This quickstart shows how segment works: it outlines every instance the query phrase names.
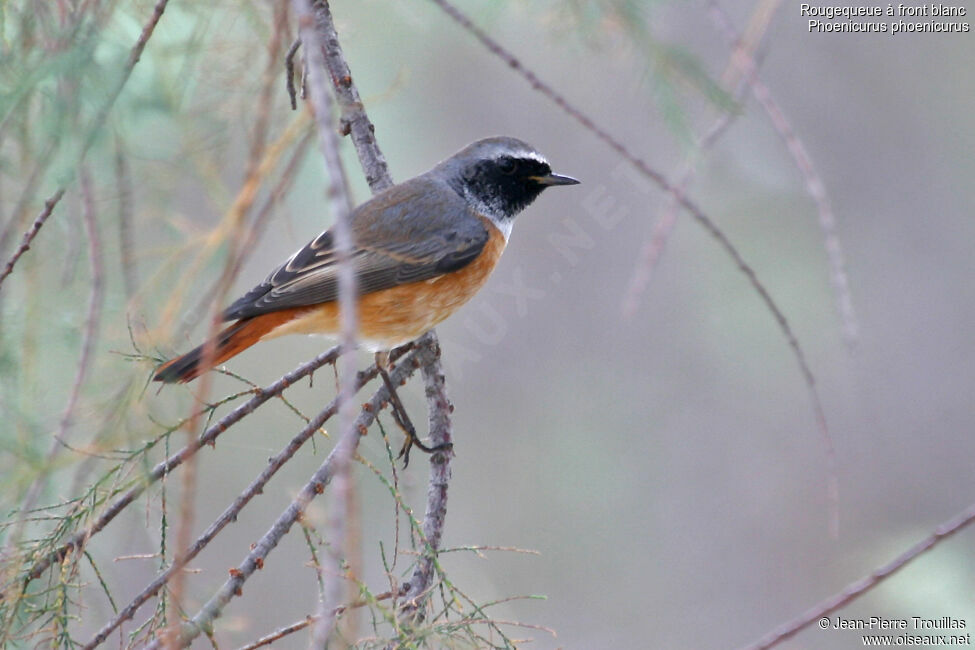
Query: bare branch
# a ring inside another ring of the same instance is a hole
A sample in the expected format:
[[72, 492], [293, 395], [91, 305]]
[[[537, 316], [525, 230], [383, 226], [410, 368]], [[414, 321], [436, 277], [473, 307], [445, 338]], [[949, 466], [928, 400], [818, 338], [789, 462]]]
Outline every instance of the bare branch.
[[[308, 615], [303, 619], [282, 627], [253, 642], [239, 648], [237, 650], [253, 650], [270, 645], [274, 642], [307, 627], [318, 619], [318, 615]], [[393, 598], [396, 594], [389, 590], [368, 599], [360, 599], [345, 605], [335, 608], [333, 616], [338, 616], [350, 610], [367, 606], [371, 604]]]
[[127, 301], [131, 301], [134, 296], [138, 286], [138, 271], [135, 259], [133, 255], [134, 245], [132, 229], [133, 197], [132, 183], [121, 138], [116, 135], [115, 140], [115, 180], [118, 191], [118, 233], [120, 258], [125, 296]]
[[54, 208], [64, 195], [66, 189], [62, 188], [56, 191], [45, 203], [44, 207], [31, 226], [24, 235], [20, 247], [14, 253], [8, 261], [2, 273], [0, 273], [0, 286], [12, 272], [15, 265], [21, 256], [29, 249], [32, 242], [41, 228], [52, 213]]
[[[663, 212], [653, 226], [649, 240], [643, 244], [622, 301], [622, 316], [627, 319], [634, 316], [639, 305], [640, 296], [644, 293], [649, 283], [676, 225], [680, 207], [676, 194], [670, 194]], [[731, 126], [738, 114], [730, 108], [725, 108], [685, 157], [675, 175], [675, 187], [684, 195], [693, 180], [697, 166], [705, 153], [711, 149], [725, 131]], [[742, 45], [736, 42], [730, 56], [726, 77], [736, 79], [732, 94], [736, 103], [740, 103], [748, 87], [744, 77], [752, 73], [737, 74], [741, 56]], [[781, 0], [771, 0], [772, 6], [769, 10], [756, 9], [764, 17], [757, 38], [764, 36], [771, 14], [781, 5]]]
[[287, 388], [326, 364], [333, 363], [338, 355], [339, 347], [334, 347], [303, 364], [266, 387], [256, 390], [254, 397], [239, 406], [211, 426], [200, 436], [199, 445], [184, 448], [156, 465], [141, 482], [131, 488], [113, 502], [89, 527], [73, 536], [53, 552], [38, 560], [31, 568], [24, 580], [24, 586], [41, 576], [53, 563], [59, 562], [70, 553], [81, 548], [88, 539], [99, 532], [149, 487], [179, 466], [190, 456], [206, 445], [213, 445], [221, 434], [269, 400], [279, 395]]
[[110, 92], [95, 118], [83, 144], [79, 157], [83, 159], [93, 143], [132, 73], [167, 6], [169, 0], [158, 0], [154, 7], [152, 15], [144, 25], [139, 37], [130, 51], [128, 59], [120, 77], [114, 88]]
[[[325, 37], [325, 61], [331, 75], [342, 113], [342, 123], [348, 125], [366, 179], [374, 193], [393, 185], [387, 165], [374, 136], [374, 128], [364, 109], [339, 43], [337, 34], [327, 2], [316, 0], [317, 31]], [[446, 511], [447, 485], [450, 474], [449, 468], [450, 452], [438, 452], [430, 455], [431, 468], [427, 510], [424, 521], [424, 531], [431, 531], [427, 536], [427, 551], [418, 566], [417, 582], [429, 584], [432, 573], [430, 567], [437, 553]], [[430, 422], [430, 432], [433, 445], [451, 441], [451, 428], [449, 416], [451, 407], [444, 385], [439, 343], [435, 331], [431, 330], [419, 340], [419, 345], [433, 351], [423, 369]], [[419, 608], [427, 587], [425, 587], [418, 590], [408, 604], [413, 608]]]
[[[797, 168], [805, 180], [808, 193], [816, 205], [830, 269], [830, 280], [832, 284], [845, 342], [849, 348], [854, 347], [859, 339], [859, 324], [853, 304], [842, 246], [837, 233], [836, 219], [826, 187], [808, 151], [769, 89], [758, 76], [754, 60], [744, 52], [740, 60], [753, 95], [765, 111], [775, 130], [783, 140], [793, 158]], [[731, 44], [737, 42], [738, 36], [727, 14], [716, 1], [710, 0], [709, 7], [715, 22]]]
[[953, 535], [975, 522], [975, 503], [966, 510], [955, 517], [937, 527], [930, 535], [903, 552], [892, 560], [873, 571], [870, 575], [850, 584], [841, 592], [819, 603], [792, 621], [785, 624], [756, 643], [746, 646], [742, 650], [766, 650], [774, 647], [821, 619], [852, 602], [922, 555]]
[[[638, 172], [672, 195], [717, 242], [744, 275], [775, 320], [793, 353], [807, 389], [817, 428], [825, 445], [829, 472], [827, 489], [830, 502], [838, 502], [837, 461], [823, 406], [810, 365], [788, 320], [755, 272], [721, 228], [662, 174], [651, 167], [627, 147], [540, 78], [511, 53], [476, 25], [454, 5], [447, 0], [430, 0], [465, 30], [474, 36], [480, 43], [528, 82], [532, 88], [543, 95], [631, 164]], [[832, 533], [836, 533], [836, 518], [831, 512], [830, 528]]]
[[341, 114], [340, 121], [341, 133], [350, 134], [369, 186], [374, 193], [385, 189], [393, 184], [385, 158], [379, 147], [374, 134], [375, 128], [367, 115], [340, 45], [327, 0], [314, 0], [314, 8], [316, 19], [316, 31], [323, 40], [325, 64], [329, 71]]
[[332, 229], [338, 267], [339, 309], [341, 325], [342, 355], [339, 360], [339, 438], [333, 451], [335, 465], [333, 477], [335, 496], [328, 522], [332, 571], [325, 571], [325, 587], [312, 637], [313, 645], [325, 648], [334, 628], [335, 612], [343, 594], [341, 554], [345, 548], [350, 487], [349, 466], [360, 439], [359, 433], [354, 426], [354, 407], [351, 400], [356, 369], [353, 354], [356, 345], [357, 317], [357, 284], [355, 271], [351, 264], [353, 241], [349, 220], [352, 206], [346, 175], [340, 159], [338, 139], [332, 121], [332, 103], [325, 68], [325, 43], [318, 27], [328, 23], [316, 21], [311, 0], [294, 0], [293, 4], [299, 25], [299, 36], [305, 45], [305, 63], [312, 109], [314, 114], [322, 152], [331, 182], [328, 194], [334, 218]]
[[[176, 575], [213, 540], [222, 529], [236, 520], [239, 513], [255, 496], [261, 494], [265, 486], [277, 472], [337, 411], [339, 398], [336, 398], [308, 423], [288, 444], [283, 450], [269, 460], [267, 466], [202, 534], [166, 570], [161, 573], [121, 610], [114, 619], [105, 625], [86, 647], [91, 649], [103, 642], [111, 632], [126, 620], [133, 617], [138, 608], [154, 595]], [[378, 368], [374, 365], [359, 373], [354, 386], [356, 392], [378, 374]], [[411, 374], [415, 367], [411, 356], [400, 363], [403, 373]], [[334, 465], [335, 449], [328, 457]], [[179, 632], [177, 638], [167, 637], [168, 642], [179, 641]], [[361, 431], [358, 427], [355, 430], [358, 437]], [[376, 412], [381, 408], [377, 404]]]
[[16, 546], [19, 541], [25, 519], [29, 511], [33, 509], [46, 484], [55, 460], [68, 443], [73, 427], [75, 413], [83, 385], [90, 369], [95, 345], [99, 337], [102, 307], [104, 300], [105, 284], [102, 245], [99, 234], [92, 193], [90, 173], [83, 167], [80, 173], [80, 184], [83, 204], [82, 217], [88, 241], [91, 287], [80, 357], [68, 400], [61, 417], [59, 427], [51, 440], [43, 465], [32, 482], [21, 505], [17, 521], [10, 535], [10, 541], [7, 545], [8, 550]]
[[[450, 447], [445, 447], [443, 451], [436, 452], [430, 456], [431, 470], [423, 526], [424, 548], [413, 572], [401, 611], [400, 620], [404, 623], [415, 623], [423, 619], [423, 603], [433, 581], [435, 562], [440, 547], [446, 513], [448, 483], [451, 476], [450, 461], [453, 454]], [[425, 385], [425, 392], [429, 405], [429, 429], [432, 447], [452, 444], [452, 426], [450, 415], [453, 408], [446, 393], [445, 377], [439, 364], [431, 363], [423, 367], [421, 372]], [[433, 353], [435, 361], [439, 361], [441, 351], [438, 341], [428, 334], [429, 339], [421, 339], [418, 345], [429, 346]]]
[[292, 44], [286, 54], [285, 60], [286, 76], [286, 89], [289, 96], [292, 111], [297, 109], [296, 91], [294, 84], [294, 58], [301, 44], [300, 39], [296, 39]]
[[[336, 446], [290, 504], [237, 567], [230, 570], [230, 576], [224, 584], [192, 618], [181, 626], [179, 637], [175, 642], [184, 647], [203, 632], [208, 630], [214, 619], [219, 616], [233, 597], [241, 595], [243, 584], [258, 569], [263, 567], [267, 557], [293, 525], [303, 514], [309, 503], [318, 495], [322, 493], [334, 476], [338, 445]], [[360, 434], [365, 432], [375, 419], [384, 403], [388, 402], [389, 394], [384, 384], [380, 384], [370, 400], [363, 408], [355, 422], [355, 428]], [[416, 347], [394, 369], [391, 375], [396, 383], [405, 381], [417, 368], [429, 362], [432, 352], [426, 347]], [[112, 631], [105, 627], [96, 638], [99, 644]], [[157, 638], [147, 647], [159, 649], [162, 640]], [[94, 640], [84, 648], [93, 648], [97, 644]]]
[[[77, 164], [81, 164], [102, 128], [116, 101], [131, 75], [158, 23], [167, 5], [168, 0], [158, 0], [149, 19], [144, 25], [139, 37], [130, 52], [127, 62], [122, 71], [121, 77], [107, 97], [89, 128], [78, 155]], [[65, 184], [45, 203], [45, 208], [25, 235], [22, 245], [8, 263], [0, 277], [0, 285], [12, 271], [17, 260], [28, 249], [31, 242], [43, 224], [50, 215], [54, 205], [59, 201], [65, 190]], [[17, 215], [15, 210], [5, 228], [5, 232], [12, 226]], [[41, 162], [45, 161], [54, 148], [53, 144], [42, 157]], [[38, 165], [37, 170], [42, 169]]]
[[255, 650], [262, 647], [269, 646], [273, 643], [280, 640], [285, 637], [306, 628], [318, 619], [318, 616], [308, 615], [303, 619], [278, 629], [253, 642], [241, 647], [237, 650]]

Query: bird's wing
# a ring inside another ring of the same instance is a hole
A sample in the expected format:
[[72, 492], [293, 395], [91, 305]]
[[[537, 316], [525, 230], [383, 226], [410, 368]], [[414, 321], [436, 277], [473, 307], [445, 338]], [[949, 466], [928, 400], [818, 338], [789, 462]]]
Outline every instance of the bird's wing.
[[[488, 230], [459, 195], [445, 183], [421, 176], [386, 190], [354, 210], [350, 217], [354, 243], [351, 259], [360, 295], [436, 277], [462, 268], [478, 256], [489, 239]], [[338, 266], [333, 233], [329, 229], [301, 249], [257, 286], [233, 303], [224, 313], [224, 320], [248, 318], [269, 312], [338, 300]]]

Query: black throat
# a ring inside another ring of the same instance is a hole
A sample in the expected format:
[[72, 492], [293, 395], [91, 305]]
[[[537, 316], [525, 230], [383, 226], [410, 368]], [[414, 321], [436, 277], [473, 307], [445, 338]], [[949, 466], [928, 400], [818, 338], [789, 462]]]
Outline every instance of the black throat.
[[482, 160], [472, 165], [451, 182], [453, 189], [466, 198], [476, 204], [478, 208], [497, 218], [511, 219], [533, 202], [545, 188], [537, 179], [550, 173], [551, 169], [547, 163], [531, 158], [515, 158], [508, 155], [497, 159]]

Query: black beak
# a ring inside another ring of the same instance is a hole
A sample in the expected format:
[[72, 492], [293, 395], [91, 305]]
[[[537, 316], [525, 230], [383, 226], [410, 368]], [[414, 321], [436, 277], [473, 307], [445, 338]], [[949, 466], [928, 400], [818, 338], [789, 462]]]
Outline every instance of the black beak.
[[552, 173], [542, 176], [531, 176], [532, 180], [543, 186], [570, 185], [579, 184], [580, 181], [572, 177]]

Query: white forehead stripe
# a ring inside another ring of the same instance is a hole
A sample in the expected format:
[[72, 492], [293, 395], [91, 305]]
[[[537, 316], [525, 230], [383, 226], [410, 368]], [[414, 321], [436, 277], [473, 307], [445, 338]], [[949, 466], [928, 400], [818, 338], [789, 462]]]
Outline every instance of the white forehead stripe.
[[527, 150], [503, 150], [496, 153], [493, 159], [497, 160], [503, 157], [511, 157], [523, 159], [531, 159], [543, 164], [549, 164], [547, 160], [542, 155], [535, 151]]

